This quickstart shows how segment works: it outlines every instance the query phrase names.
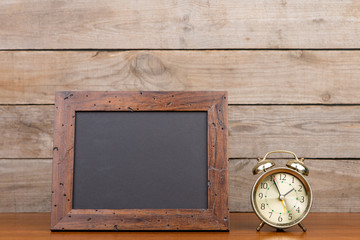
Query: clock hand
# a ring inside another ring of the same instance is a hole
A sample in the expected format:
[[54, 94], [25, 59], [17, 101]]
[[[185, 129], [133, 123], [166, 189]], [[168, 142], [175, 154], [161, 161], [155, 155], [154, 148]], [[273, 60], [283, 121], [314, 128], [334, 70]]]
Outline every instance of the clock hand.
[[284, 200], [280, 200], [282, 201], [282, 205], [284, 210], [285, 215], [286, 213], [286, 205]]
[[279, 189], [274, 175], [272, 175], [273, 180], [276, 187], [279, 193], [279, 198], [281, 195], [280, 190]]
[[284, 197], [288, 194], [294, 190], [294, 188], [293, 188], [282, 196], [284, 196]]
[[286, 213], [286, 204], [284, 200], [285, 195], [283, 195], [281, 194], [279, 189], [275, 178], [273, 174], [272, 177], [274, 181], [274, 183], [279, 193], [279, 199], [281, 200], [284, 211], [285, 215]]

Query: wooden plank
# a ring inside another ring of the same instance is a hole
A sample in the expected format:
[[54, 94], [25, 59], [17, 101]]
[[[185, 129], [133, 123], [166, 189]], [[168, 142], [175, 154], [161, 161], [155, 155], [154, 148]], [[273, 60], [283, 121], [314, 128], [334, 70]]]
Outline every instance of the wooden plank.
[[[11, 159], [0, 159], [0, 192], [2, 193], [0, 199], [0, 212], [39, 212], [50, 211], [51, 167], [51, 159], [21, 159], [17, 160]], [[306, 160], [305, 162], [310, 169], [310, 174], [307, 178], [312, 186], [314, 195], [314, 202], [311, 212], [360, 212], [359, 192], [360, 192], [360, 160], [346, 160], [342, 159], [334, 160], [322, 159], [320, 160]], [[250, 203], [250, 194], [251, 188], [258, 176], [253, 176], [251, 170], [257, 161], [253, 159], [240, 160], [238, 159], [229, 161], [230, 196], [229, 200], [230, 204], [230, 211], [239, 211], [243, 212], [252, 211]], [[276, 166], [284, 166], [286, 160], [279, 160]]]
[[78, 1], [49, 1], [35, 0], [31, 1], [21, 0], [3, 0], [0, 4], [2, 12], [0, 19], [2, 23], [0, 43], [0, 49], [63, 49], [84, 48], [159, 49], [259, 48], [360, 48], [359, 18], [360, 4], [356, 1], [347, 0], [341, 1], [329, 1], [325, 0], [315, 1], [306, 0], [298, 1], [266, 1], [262, 0], [250, 1], [243, 0], [213, 1], [174, 1], [158, 0], [146, 1], [104, 0], [100, 2], [88, 0]]
[[51, 171], [52, 159], [15, 159], [0, 159], [0, 212], [39, 212], [50, 211], [51, 180]]
[[316, 103], [335, 104], [344, 103], [349, 104], [360, 103], [360, 51], [99, 51], [2, 51], [0, 55], [0, 104], [54, 104], [54, 91], [77, 90], [100, 90], [154, 91], [165, 90], [169, 91], [198, 90], [225, 90], [229, 92], [229, 104], [311, 104]]
[[38, 106], [0, 106], [0, 158], [52, 158], [52, 142], [53, 138], [52, 133], [53, 132], [54, 106], [46, 106], [42, 105]]
[[[360, 154], [359, 142], [360, 136], [360, 106], [258, 106], [229, 106], [229, 158], [250, 158], [261, 157], [268, 151], [279, 149], [292, 150], [300, 156], [307, 158], [359, 158]], [[0, 153], [0, 158], [52, 158], [53, 124], [53, 114], [54, 106], [33, 105], [25, 106], [0, 106]]]
[[4, 213], [0, 215], [0, 234], [3, 239], [30, 240], [50, 240], [65, 239], [88, 240], [108, 239], [141, 240], [150, 240], [154, 239], [161, 240], [175, 239], [180, 240], [233, 240], [244, 239], [248, 240], [271, 239], [289, 239], [293, 240], [310, 239], [322, 240], [357, 239], [360, 234], [360, 213], [310, 213], [303, 222], [308, 230], [305, 234], [297, 225], [282, 232], [280, 232], [266, 225], [258, 233], [255, 229], [259, 224], [259, 220], [254, 213], [230, 213], [231, 225], [231, 230], [225, 233], [212, 231], [200, 232], [192, 231], [184, 233], [172, 232], [158, 232], [154, 231], [144, 232], [96, 232], [97, 233], [86, 231], [78, 232], [74, 231], [53, 233], [49, 231], [50, 217], [50, 213], [21, 213], [17, 214], [11, 213]]
[[231, 106], [229, 112], [229, 154], [230, 158], [245, 158], [262, 157], [266, 152], [278, 149], [283, 149], [290, 150], [302, 157], [309, 158], [359, 158], [360, 154], [359, 142], [360, 132], [360, 106]]
[[[360, 212], [360, 204], [359, 200], [360, 186], [360, 160], [332, 160], [323, 159], [319, 160], [304, 160], [311, 172], [307, 178], [312, 188], [314, 196], [314, 200], [311, 212]], [[229, 165], [230, 175], [229, 179], [230, 189], [230, 211], [237, 211], [244, 212], [252, 211], [250, 200], [250, 194], [252, 187], [256, 180], [261, 175], [252, 175], [252, 169], [255, 165], [257, 161], [253, 159], [241, 160], [231, 160]], [[276, 166], [285, 166], [287, 160], [276, 160]]]

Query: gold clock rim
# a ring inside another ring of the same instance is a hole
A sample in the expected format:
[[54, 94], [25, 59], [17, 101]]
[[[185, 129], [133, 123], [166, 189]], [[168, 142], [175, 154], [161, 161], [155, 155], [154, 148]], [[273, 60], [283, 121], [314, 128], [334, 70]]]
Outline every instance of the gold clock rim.
[[[252, 188], [251, 195], [251, 201], [252, 207], [255, 213], [260, 220], [265, 222], [267, 224], [275, 228], [282, 229], [289, 228], [298, 224], [307, 216], [310, 211], [312, 204], [313, 200], [313, 196], [311, 187], [309, 183], [306, 178], [299, 173], [291, 169], [282, 167], [278, 167], [265, 172], [257, 179]], [[301, 181], [305, 188], [308, 194], [309, 203], [306, 210], [302, 216], [296, 221], [289, 223], [291, 224], [277, 225], [272, 223], [268, 221], [264, 218], [262, 216], [257, 209], [254, 202], [254, 197], [255, 191], [263, 179], [270, 175], [279, 172], [286, 172], [294, 175]]]

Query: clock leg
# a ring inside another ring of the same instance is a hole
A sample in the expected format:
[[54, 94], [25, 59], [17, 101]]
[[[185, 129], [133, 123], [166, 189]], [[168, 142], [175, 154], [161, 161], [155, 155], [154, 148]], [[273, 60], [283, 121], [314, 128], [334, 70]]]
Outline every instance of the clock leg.
[[256, 231], [258, 231], [259, 232], [264, 225], [264, 223], [262, 220], [261, 222], [257, 228], [256, 227]]
[[300, 223], [298, 224], [301, 229], [302, 229], [305, 233], [307, 229], [306, 228], [302, 223]]

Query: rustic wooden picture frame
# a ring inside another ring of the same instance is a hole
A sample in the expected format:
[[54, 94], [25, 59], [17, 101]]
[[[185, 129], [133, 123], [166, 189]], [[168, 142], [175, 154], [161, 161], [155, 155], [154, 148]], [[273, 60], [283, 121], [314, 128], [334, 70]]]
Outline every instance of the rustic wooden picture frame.
[[[225, 231], [229, 230], [228, 191], [228, 165], [227, 142], [228, 133], [227, 124], [227, 92], [185, 92], [180, 92], [56, 92], [55, 111], [53, 161], [53, 174], [51, 220], [51, 230], [108, 230], [112, 231], [127, 230], [212, 230]], [[72, 209], [73, 185], [74, 153], [75, 123], [75, 115], [76, 111], [207, 111], [207, 133], [208, 183], [208, 209]]]

